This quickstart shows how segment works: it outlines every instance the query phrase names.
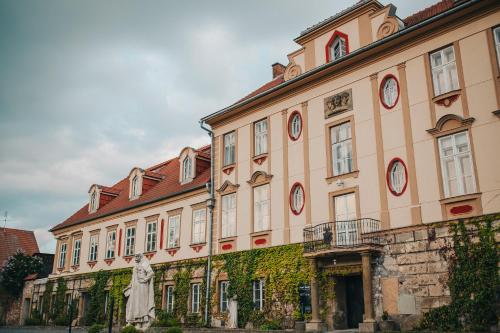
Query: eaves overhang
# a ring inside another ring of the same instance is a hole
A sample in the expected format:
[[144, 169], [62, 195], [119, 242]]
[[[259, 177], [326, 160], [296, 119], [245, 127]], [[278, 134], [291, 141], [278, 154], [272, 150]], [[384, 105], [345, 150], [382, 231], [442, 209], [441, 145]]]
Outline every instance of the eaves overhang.
[[439, 14], [425, 20], [395, 33], [375, 42], [360, 48], [337, 60], [322, 65], [308, 71], [297, 77], [284, 82], [277, 86], [267, 90], [243, 101], [238, 102], [211, 114], [201, 118], [200, 122], [212, 125], [226, 118], [235, 112], [240, 112], [244, 110], [261, 104], [271, 99], [282, 95], [289, 91], [297, 89], [316, 80], [332, 74], [351, 65], [358, 65], [366, 61], [370, 57], [387, 49], [411, 40], [416, 36], [421, 35], [432, 30], [433, 24], [441, 20], [442, 25], [452, 22], [456, 22], [458, 17], [465, 15], [493, 4], [500, 5], [500, 2], [492, 0], [468, 0]]

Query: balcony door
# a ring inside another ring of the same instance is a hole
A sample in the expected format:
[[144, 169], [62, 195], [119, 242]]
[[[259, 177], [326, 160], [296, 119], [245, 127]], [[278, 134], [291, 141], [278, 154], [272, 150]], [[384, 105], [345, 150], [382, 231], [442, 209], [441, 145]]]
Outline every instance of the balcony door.
[[334, 197], [335, 219], [337, 246], [355, 245], [358, 241], [358, 230], [356, 218], [357, 218], [356, 209], [355, 193], [350, 193]]

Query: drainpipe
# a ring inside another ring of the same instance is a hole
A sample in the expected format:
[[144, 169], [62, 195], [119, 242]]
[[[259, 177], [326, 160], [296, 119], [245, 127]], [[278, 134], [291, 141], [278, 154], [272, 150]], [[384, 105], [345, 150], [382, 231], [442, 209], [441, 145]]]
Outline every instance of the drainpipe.
[[210, 196], [208, 201], [209, 215], [209, 225], [208, 256], [207, 265], [206, 288], [206, 293], [205, 298], [206, 298], [204, 318], [206, 326], [210, 327], [211, 325], [209, 321], [209, 308], [211, 303], [210, 300], [211, 278], [212, 254], [212, 247], [213, 225], [213, 210], [215, 205], [214, 184], [214, 161], [213, 163], [214, 155], [214, 136], [213, 131], [205, 126], [204, 122], [200, 121], [200, 127], [207, 132], [211, 139], [210, 158], [211, 161], [210, 164], [211, 171], [210, 182], [208, 183]]

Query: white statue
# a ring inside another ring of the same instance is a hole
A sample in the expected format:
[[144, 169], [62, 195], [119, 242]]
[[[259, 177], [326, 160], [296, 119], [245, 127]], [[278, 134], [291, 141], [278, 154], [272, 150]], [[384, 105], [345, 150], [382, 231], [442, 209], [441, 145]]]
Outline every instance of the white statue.
[[229, 300], [228, 311], [229, 309], [228, 318], [228, 323], [227, 327], [230, 328], [238, 328], [238, 315], [237, 310], [238, 308], [236, 295]]
[[141, 254], [137, 254], [135, 257], [136, 264], [133, 269], [132, 278], [130, 284], [124, 290], [124, 294], [128, 298], [126, 306], [126, 323], [132, 325], [139, 329], [144, 329], [148, 328], [155, 317], [154, 290], [154, 273], [147, 259]]

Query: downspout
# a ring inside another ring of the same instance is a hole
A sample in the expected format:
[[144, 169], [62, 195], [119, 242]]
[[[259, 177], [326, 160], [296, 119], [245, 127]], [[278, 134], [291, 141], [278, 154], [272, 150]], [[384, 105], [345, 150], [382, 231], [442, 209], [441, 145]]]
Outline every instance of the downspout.
[[206, 284], [205, 307], [204, 320], [207, 327], [211, 326], [209, 319], [210, 296], [211, 282], [212, 251], [213, 222], [213, 210], [215, 205], [214, 184], [214, 135], [212, 130], [204, 126], [204, 122], [200, 121], [200, 127], [207, 132], [211, 139], [210, 156], [210, 181], [207, 185], [209, 186], [209, 194], [210, 194], [208, 202], [209, 214], [209, 230], [208, 250], [207, 269]]

